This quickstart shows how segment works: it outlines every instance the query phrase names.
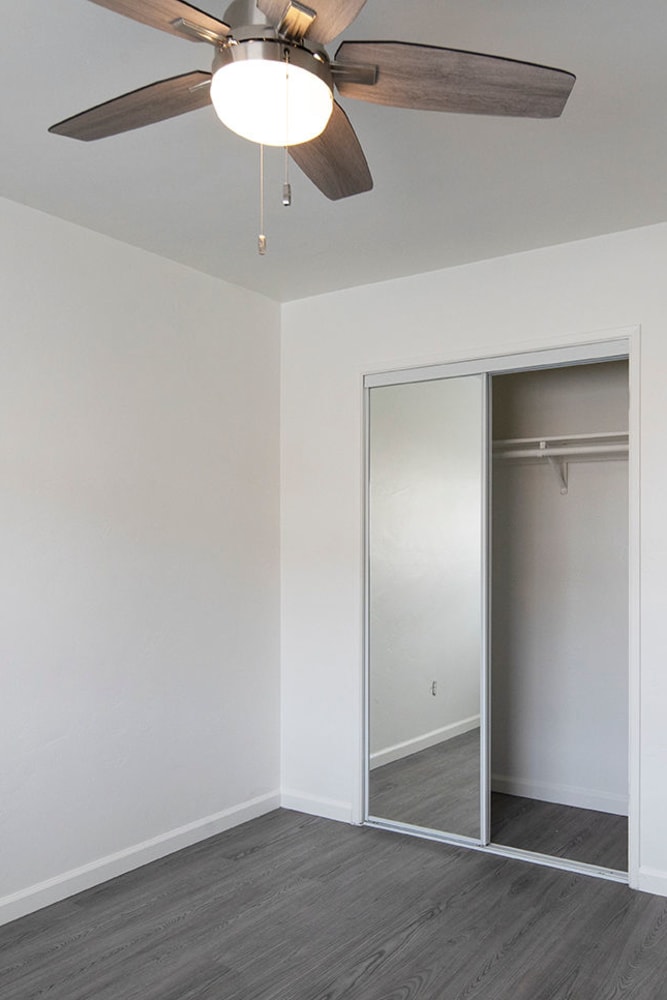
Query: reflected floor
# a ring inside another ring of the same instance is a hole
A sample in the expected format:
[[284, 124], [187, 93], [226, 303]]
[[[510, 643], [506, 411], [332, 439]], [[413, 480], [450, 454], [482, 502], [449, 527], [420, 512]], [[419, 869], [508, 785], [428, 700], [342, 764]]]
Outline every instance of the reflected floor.
[[370, 815], [472, 837], [479, 838], [479, 797], [480, 730], [477, 728], [445, 742], [372, 770], [370, 776]]
[[[370, 815], [472, 837], [479, 837], [479, 728], [431, 748], [373, 770], [370, 776]], [[588, 863], [627, 872], [627, 817], [493, 792], [491, 799], [491, 839], [493, 843]]]

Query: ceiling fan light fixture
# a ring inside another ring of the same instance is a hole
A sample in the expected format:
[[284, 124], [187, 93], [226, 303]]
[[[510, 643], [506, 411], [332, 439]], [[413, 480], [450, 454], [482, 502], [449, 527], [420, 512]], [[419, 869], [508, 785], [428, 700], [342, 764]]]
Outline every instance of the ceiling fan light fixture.
[[227, 46], [218, 51], [213, 67], [211, 86], [211, 99], [217, 115], [228, 128], [248, 140], [270, 146], [291, 146], [310, 141], [322, 133], [328, 124], [333, 108], [331, 73], [328, 62], [302, 47], [288, 47], [278, 41], [254, 40]]

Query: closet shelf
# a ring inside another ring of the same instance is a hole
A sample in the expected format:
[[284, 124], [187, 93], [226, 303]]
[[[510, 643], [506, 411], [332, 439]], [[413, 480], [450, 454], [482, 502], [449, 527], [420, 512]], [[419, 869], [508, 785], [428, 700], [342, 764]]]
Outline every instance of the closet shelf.
[[510, 461], [556, 459], [562, 462], [619, 459], [628, 458], [628, 432], [605, 432], [594, 434], [580, 434], [499, 440], [493, 443], [493, 458]]

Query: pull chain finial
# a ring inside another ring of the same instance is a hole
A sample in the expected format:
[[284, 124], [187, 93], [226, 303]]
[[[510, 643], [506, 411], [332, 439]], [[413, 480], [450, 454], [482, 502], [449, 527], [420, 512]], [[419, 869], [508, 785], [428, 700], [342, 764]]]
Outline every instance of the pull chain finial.
[[282, 198], [282, 202], [283, 206], [288, 207], [292, 205], [292, 191], [289, 176], [289, 150], [287, 146], [285, 146], [285, 159], [284, 180]]

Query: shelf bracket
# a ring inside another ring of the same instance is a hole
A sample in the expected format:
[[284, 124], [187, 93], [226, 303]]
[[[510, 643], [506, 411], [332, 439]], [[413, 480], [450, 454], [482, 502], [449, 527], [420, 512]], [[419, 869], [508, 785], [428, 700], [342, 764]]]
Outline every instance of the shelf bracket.
[[568, 463], [550, 457], [548, 461], [555, 473], [559, 483], [561, 495], [567, 495], [569, 490], [568, 481]]
[[553, 470], [559, 483], [560, 491], [561, 495], [568, 495], [568, 478], [569, 474], [568, 463], [561, 458], [556, 458], [548, 454], [547, 441], [539, 441], [539, 448], [544, 454], [550, 466]]

